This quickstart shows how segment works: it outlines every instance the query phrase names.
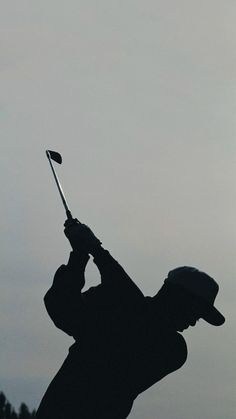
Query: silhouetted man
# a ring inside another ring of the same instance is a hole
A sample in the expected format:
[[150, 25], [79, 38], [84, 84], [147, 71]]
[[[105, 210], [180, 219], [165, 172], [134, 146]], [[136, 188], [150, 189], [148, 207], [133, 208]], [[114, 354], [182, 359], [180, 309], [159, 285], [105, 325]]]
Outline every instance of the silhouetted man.
[[[102, 246], [100, 242], [88, 227], [75, 221], [71, 223], [67, 221], [65, 225], [65, 233], [73, 248], [67, 265], [62, 265], [56, 272], [53, 284], [45, 296], [45, 304], [48, 312], [55, 325], [69, 335], [73, 336], [75, 340], [64, 363], [46, 391], [37, 413], [37, 419], [125, 419], [129, 415], [135, 398], [141, 393], [170, 373], [181, 367], [187, 359], [187, 349], [184, 337], [179, 333], [190, 326], [194, 326], [199, 318], [205, 319], [208, 323], [218, 326], [224, 323], [224, 318], [213, 305], [218, 291], [218, 285], [210, 276], [192, 267], [181, 267], [170, 271], [160, 291], [153, 297], [145, 297], [124, 270]], [[91, 254], [101, 274], [101, 284], [81, 293], [85, 284], [84, 271]]]

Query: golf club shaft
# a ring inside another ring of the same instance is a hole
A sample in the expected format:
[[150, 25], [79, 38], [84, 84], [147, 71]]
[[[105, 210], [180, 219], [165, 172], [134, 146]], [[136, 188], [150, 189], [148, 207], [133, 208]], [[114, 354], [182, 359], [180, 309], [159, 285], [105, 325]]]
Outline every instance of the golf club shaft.
[[52, 170], [54, 177], [55, 180], [61, 197], [64, 207], [65, 208], [67, 217], [69, 220], [73, 218], [71, 213], [68, 207], [62, 188], [56, 173], [52, 163], [50, 157], [49, 153], [46, 153]]

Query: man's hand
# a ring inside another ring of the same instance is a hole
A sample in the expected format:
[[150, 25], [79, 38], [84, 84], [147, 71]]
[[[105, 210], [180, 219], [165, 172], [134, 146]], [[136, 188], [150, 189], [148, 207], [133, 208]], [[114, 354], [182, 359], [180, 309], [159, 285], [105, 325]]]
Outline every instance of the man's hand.
[[76, 218], [72, 220], [67, 220], [64, 224], [65, 227], [64, 232], [70, 243], [73, 249], [73, 250], [77, 250], [92, 254], [99, 248], [101, 247], [101, 242], [94, 234], [88, 226], [79, 222]]

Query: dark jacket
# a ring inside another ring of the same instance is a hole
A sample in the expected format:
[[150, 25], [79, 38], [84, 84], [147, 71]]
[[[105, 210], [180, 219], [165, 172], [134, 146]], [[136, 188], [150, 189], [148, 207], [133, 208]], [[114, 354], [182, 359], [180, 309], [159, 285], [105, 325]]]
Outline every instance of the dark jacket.
[[126, 419], [137, 396], [168, 374], [181, 367], [187, 358], [187, 350], [185, 342], [181, 335], [167, 327], [165, 320], [156, 311], [155, 319], [151, 313], [150, 306], [151, 297], [145, 297], [123, 269], [106, 250], [101, 249], [93, 260], [101, 273], [101, 284], [81, 293], [85, 283], [84, 271], [90, 256], [72, 252], [68, 264], [60, 267], [55, 275], [53, 284], [45, 296], [45, 304], [49, 315], [57, 327], [75, 338], [75, 342], [70, 349], [67, 357], [61, 368], [49, 386], [37, 413], [37, 419], [51, 419], [55, 417], [59, 419]]

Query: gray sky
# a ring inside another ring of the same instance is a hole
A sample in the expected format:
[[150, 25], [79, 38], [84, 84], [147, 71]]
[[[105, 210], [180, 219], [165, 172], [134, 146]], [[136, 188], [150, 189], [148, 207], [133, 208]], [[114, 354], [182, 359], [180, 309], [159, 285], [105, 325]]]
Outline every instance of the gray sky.
[[[64, 161], [58, 172], [74, 215], [91, 226], [116, 259], [120, 262], [146, 295], [155, 294], [169, 270], [184, 264], [196, 266], [212, 275], [220, 283], [220, 293], [216, 304], [228, 320], [222, 328], [214, 328], [202, 321], [184, 334], [189, 348], [189, 357], [185, 366], [150, 389], [137, 400], [130, 418], [203, 419], [233, 419], [235, 415], [235, 267], [235, 216], [236, 204], [235, 189], [236, 81], [235, 30], [236, 2], [231, 0], [133, 1], [93, 0], [60, 2], [42, 0], [36, 3], [23, 0], [19, 2], [2, 2], [0, 21], [1, 67], [1, 97], [0, 110], [1, 132], [1, 274], [0, 313], [1, 342], [0, 365], [1, 388], [16, 408], [22, 400], [32, 407], [37, 406], [47, 386], [64, 359], [72, 340], [54, 327], [47, 316], [42, 299], [58, 266], [66, 261], [70, 248], [63, 234], [64, 214], [44, 152], [47, 147], [62, 152]], [[99, 276], [91, 260], [87, 273], [87, 286], [98, 282]]]

